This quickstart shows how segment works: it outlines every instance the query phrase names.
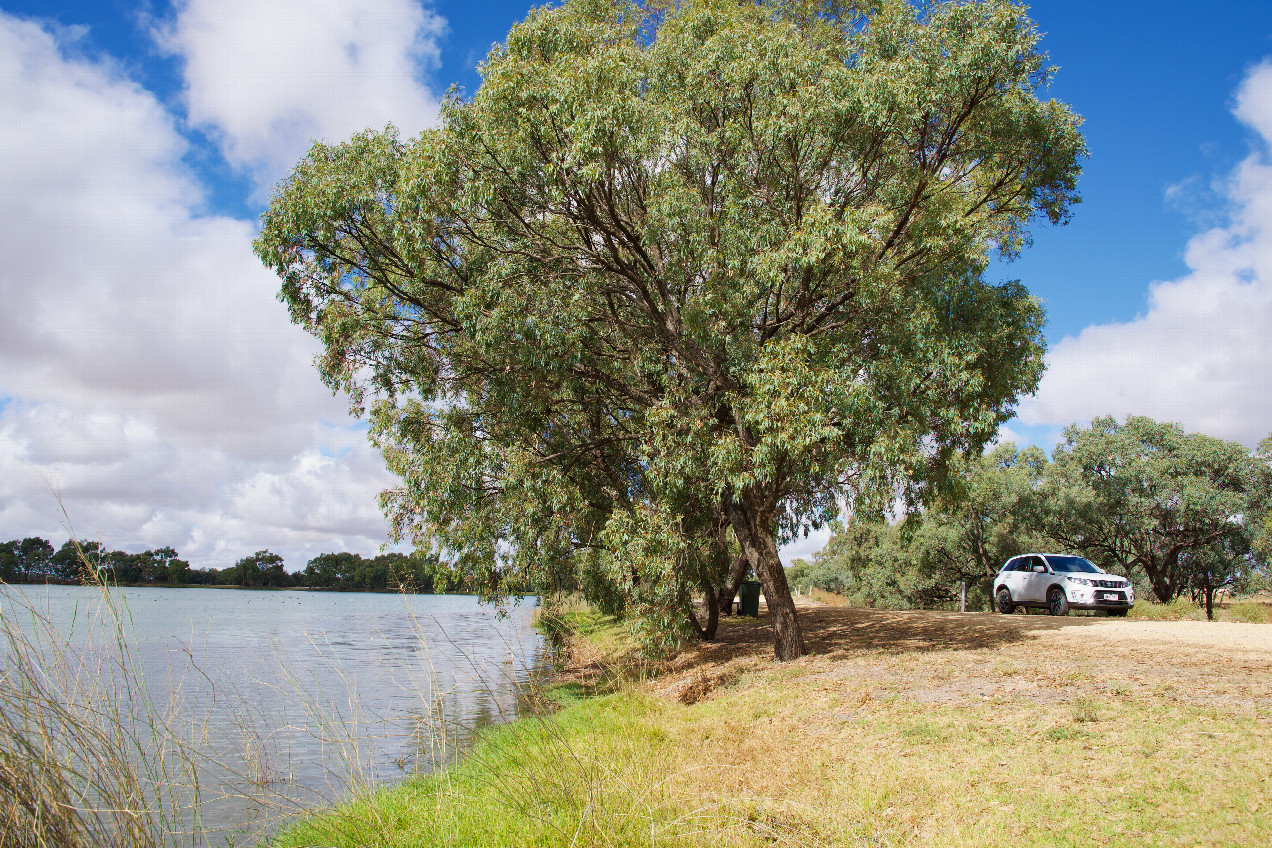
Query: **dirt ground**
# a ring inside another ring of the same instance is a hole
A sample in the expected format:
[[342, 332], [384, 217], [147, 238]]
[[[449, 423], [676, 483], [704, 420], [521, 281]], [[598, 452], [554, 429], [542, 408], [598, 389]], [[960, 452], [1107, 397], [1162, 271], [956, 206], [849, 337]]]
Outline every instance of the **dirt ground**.
[[[1097, 694], [1132, 695], [1151, 692], [1183, 703], [1215, 707], [1226, 713], [1263, 718], [1272, 717], [1272, 625], [1193, 621], [1147, 621], [1093, 617], [1054, 618], [1038, 615], [871, 610], [804, 604], [799, 615], [810, 656], [797, 662], [805, 671], [869, 686], [872, 697], [911, 699], [919, 703], [956, 704], [990, 700], [1051, 705]], [[698, 645], [683, 653], [652, 684], [662, 696], [693, 704], [750, 671], [772, 666], [772, 643], [766, 611], [757, 619], [723, 619], [716, 642]]]

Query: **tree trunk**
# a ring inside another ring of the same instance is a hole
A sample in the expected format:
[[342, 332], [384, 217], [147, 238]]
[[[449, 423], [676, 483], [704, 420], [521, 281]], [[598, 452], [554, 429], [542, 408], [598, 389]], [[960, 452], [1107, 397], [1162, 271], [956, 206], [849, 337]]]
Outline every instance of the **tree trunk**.
[[725, 585], [718, 590], [718, 607], [722, 615], [731, 615], [735, 598], [748, 569], [748, 560], [744, 553], [739, 552], [733, 563]]
[[1149, 580], [1154, 596], [1159, 603], [1169, 603], [1182, 594], [1184, 587], [1179, 585], [1177, 581], [1172, 580], [1170, 570], [1167, 566], [1161, 565], [1146, 556], [1141, 561], [1141, 566]]
[[766, 504], [767, 500], [751, 490], [728, 506], [730, 522], [736, 538], [749, 566], [755, 571], [762, 585], [773, 629], [775, 658], [780, 661], [789, 661], [805, 655], [805, 648], [795, 606], [777, 550], [772, 524], [772, 507]]
[[717, 589], [708, 581], [704, 580], [704, 602], [708, 619], [706, 627], [702, 627], [696, 614], [691, 612], [689, 619], [692, 626], [699, 639], [706, 641], [713, 641], [718, 630], [719, 612]]

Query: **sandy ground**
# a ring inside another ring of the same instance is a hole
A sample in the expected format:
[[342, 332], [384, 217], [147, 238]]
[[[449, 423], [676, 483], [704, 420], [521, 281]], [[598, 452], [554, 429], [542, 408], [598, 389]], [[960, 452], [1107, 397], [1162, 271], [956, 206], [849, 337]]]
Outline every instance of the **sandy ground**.
[[[797, 661], [806, 671], [870, 686], [874, 697], [903, 697], [923, 703], [963, 703], [989, 699], [1049, 704], [1101, 693], [1133, 695], [1146, 690], [1187, 703], [1212, 706], [1227, 712], [1264, 717], [1272, 716], [1272, 625], [1189, 621], [1145, 621], [1089, 617], [869, 610], [804, 604], [799, 615], [810, 656]], [[747, 672], [772, 666], [772, 644], [766, 613], [760, 619], [724, 619], [716, 642], [695, 646], [681, 655], [651, 684], [660, 694], [692, 704]]]

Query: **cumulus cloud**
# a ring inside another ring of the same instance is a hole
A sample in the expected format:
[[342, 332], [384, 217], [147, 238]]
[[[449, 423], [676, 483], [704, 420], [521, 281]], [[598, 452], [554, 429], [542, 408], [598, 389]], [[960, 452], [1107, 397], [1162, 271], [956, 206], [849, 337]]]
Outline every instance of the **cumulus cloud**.
[[211, 131], [229, 162], [249, 169], [262, 183], [275, 181], [304, 153], [312, 139], [339, 141], [367, 127], [380, 127], [391, 121], [410, 136], [436, 121], [439, 100], [421, 81], [421, 74], [439, 61], [438, 37], [446, 30], [444, 20], [412, 0], [187, 0], [179, 4], [174, 18], [157, 31], [160, 43], [183, 60], [189, 121]]
[[779, 551], [780, 557], [784, 565], [791, 566], [797, 559], [812, 560], [813, 556], [824, 548], [830, 539], [831, 532], [829, 527], [823, 527], [817, 530], [811, 531], [807, 537], [802, 537], [786, 544]]
[[1272, 429], [1272, 290], [1272, 60], [1252, 68], [1236, 94], [1234, 114], [1256, 133], [1256, 148], [1222, 184], [1229, 211], [1223, 224], [1199, 233], [1188, 242], [1184, 257], [1189, 272], [1177, 280], [1152, 283], [1146, 312], [1130, 322], [1091, 326], [1055, 345], [1048, 355], [1048, 368], [1036, 396], [1021, 403], [1019, 418], [1025, 425], [1060, 425], [1087, 421], [1098, 415], [1143, 415], [1180, 423], [1186, 428], [1253, 446]]
[[317, 343], [290, 323], [274, 296], [278, 283], [251, 255], [251, 223], [204, 213], [201, 187], [181, 161], [188, 148], [171, 114], [109, 61], [68, 57], [65, 40], [76, 35], [0, 14], [0, 197], [0, 411], [0, 538], [59, 535], [57, 507], [49, 488], [60, 488], [73, 521], [87, 534], [128, 549], [171, 543], [198, 564], [224, 565], [262, 546], [293, 556], [343, 540], [349, 548], [369, 553], [384, 539], [385, 523], [375, 512], [375, 494], [390, 478], [339, 400], [322, 387], [310, 363]]

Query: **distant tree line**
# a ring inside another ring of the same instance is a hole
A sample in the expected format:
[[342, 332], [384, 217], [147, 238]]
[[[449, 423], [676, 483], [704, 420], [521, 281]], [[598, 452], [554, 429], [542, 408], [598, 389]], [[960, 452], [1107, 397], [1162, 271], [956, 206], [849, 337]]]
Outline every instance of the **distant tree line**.
[[425, 593], [454, 591], [446, 579], [435, 579], [440, 564], [434, 556], [416, 554], [388, 553], [369, 558], [351, 552], [325, 553], [311, 559], [302, 571], [286, 572], [283, 557], [263, 549], [225, 568], [192, 568], [171, 546], [134, 553], [107, 549], [98, 542], [67, 540], [59, 549], [39, 536], [0, 543], [0, 579], [7, 583], [58, 583], [71, 584], [102, 581], [116, 585], [181, 587], [190, 586], [237, 586], [245, 588], [304, 588], [337, 591], [403, 591]]
[[1009, 442], [967, 460], [962, 472], [927, 509], [894, 522], [881, 515], [855, 516], [837, 525], [826, 547], [809, 562], [797, 561], [788, 574], [798, 588], [816, 587], [844, 595], [855, 605], [898, 608], [930, 607], [954, 600], [961, 580], [969, 583], [972, 603], [988, 609], [992, 577], [1008, 558], [1026, 552], [1076, 553], [1105, 569], [1131, 578], [1139, 595], [1167, 603], [1187, 594], [1212, 616], [1215, 596], [1225, 590], [1238, 594], [1268, 589], [1272, 544], [1272, 436], [1251, 453], [1240, 444], [1185, 431], [1177, 425], [1132, 416], [1122, 424], [1112, 418], [1097, 418], [1088, 426], [1069, 426], [1050, 460], [1037, 446], [1021, 450]]

